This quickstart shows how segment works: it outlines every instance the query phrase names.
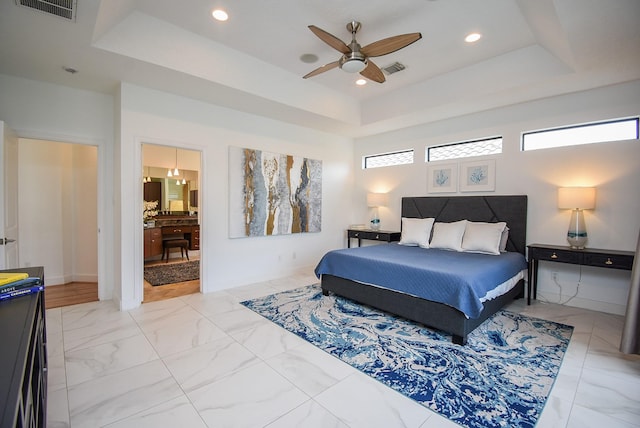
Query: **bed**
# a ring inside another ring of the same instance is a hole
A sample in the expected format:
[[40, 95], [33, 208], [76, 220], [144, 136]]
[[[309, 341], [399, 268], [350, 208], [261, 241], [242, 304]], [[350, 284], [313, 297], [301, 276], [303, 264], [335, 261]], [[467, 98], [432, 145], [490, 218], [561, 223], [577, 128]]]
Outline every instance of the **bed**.
[[[452, 335], [452, 342], [462, 345], [466, 344], [468, 334], [494, 313], [514, 299], [524, 297], [524, 275], [520, 275], [505, 293], [479, 303], [477, 310], [472, 310], [473, 316], [468, 315], [451, 305], [430, 300], [408, 293], [396, 291], [377, 284], [375, 280], [360, 281], [341, 277], [339, 272], [326, 273], [326, 269], [322, 268], [323, 260], [332, 252], [328, 252], [315, 270], [321, 281], [322, 292], [326, 297], [330, 292], [443, 331]], [[436, 222], [452, 223], [462, 220], [491, 223], [505, 222], [509, 228], [505, 251], [513, 253], [524, 262], [526, 243], [527, 195], [510, 195], [508, 196], [463, 196], [441, 197], [402, 197], [401, 217], [414, 219], [435, 218]], [[379, 261], [374, 259], [371, 266], [380, 265]], [[503, 256], [482, 255], [487, 258]], [[385, 245], [395, 245], [400, 249], [400, 244], [381, 244]], [[355, 248], [350, 250], [335, 250], [342, 251], [359, 250]]]

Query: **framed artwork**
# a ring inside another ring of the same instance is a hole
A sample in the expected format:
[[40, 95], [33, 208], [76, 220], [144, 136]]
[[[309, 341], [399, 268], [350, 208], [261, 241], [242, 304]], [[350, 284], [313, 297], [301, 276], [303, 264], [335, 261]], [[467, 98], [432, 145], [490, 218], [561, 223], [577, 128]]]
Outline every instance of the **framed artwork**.
[[296, 156], [272, 153], [247, 148], [229, 147], [229, 229], [231, 238], [278, 235], [321, 231], [322, 193], [322, 161]]
[[457, 192], [457, 163], [449, 163], [447, 164], [442, 164], [430, 165], [427, 169], [427, 189], [429, 193], [434, 193]]
[[495, 191], [495, 160], [485, 160], [483, 161], [466, 162], [461, 163], [460, 174], [460, 191], [463, 192], [490, 191]]

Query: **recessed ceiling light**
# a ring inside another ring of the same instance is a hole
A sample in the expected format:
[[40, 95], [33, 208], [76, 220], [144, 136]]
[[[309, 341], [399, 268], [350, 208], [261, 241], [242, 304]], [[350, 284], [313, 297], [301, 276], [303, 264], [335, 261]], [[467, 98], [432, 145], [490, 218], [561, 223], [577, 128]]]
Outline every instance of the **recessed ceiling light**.
[[480, 33], [471, 33], [467, 35], [464, 40], [468, 43], [473, 43], [479, 40], [482, 36]]
[[359, 79], [355, 81], [356, 85], [361, 86], [366, 85], [367, 83], [366, 79]]
[[219, 21], [224, 21], [228, 20], [228, 15], [224, 10], [218, 9], [216, 9], [212, 11], [212, 14], [213, 18]]

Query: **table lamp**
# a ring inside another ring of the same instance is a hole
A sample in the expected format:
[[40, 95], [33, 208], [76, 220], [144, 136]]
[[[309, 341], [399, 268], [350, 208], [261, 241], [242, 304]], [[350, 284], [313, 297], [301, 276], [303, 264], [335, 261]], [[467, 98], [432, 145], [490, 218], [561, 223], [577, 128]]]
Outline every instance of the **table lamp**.
[[380, 220], [379, 216], [378, 207], [382, 206], [386, 206], [388, 202], [388, 195], [384, 193], [367, 193], [367, 203], [368, 207], [372, 208], [370, 225], [373, 230], [380, 230]]
[[596, 189], [592, 187], [564, 187], [558, 189], [558, 209], [572, 209], [571, 217], [567, 234], [567, 240], [572, 248], [580, 249], [584, 249], [588, 238], [583, 212], [584, 209], [595, 209], [595, 199]]

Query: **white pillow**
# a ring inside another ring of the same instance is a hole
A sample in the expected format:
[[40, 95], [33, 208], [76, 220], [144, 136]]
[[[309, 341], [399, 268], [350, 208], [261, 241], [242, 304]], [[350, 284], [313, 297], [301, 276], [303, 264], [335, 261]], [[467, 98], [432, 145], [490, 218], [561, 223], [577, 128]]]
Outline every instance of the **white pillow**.
[[438, 248], [458, 251], [462, 251], [462, 241], [466, 226], [467, 220], [462, 220], [457, 222], [447, 223], [436, 222], [433, 227], [433, 235], [431, 239], [430, 248]]
[[473, 252], [491, 254], [497, 255], [500, 254], [500, 245], [502, 238], [502, 234], [506, 227], [506, 222], [491, 223], [477, 222], [469, 222], [467, 223], [462, 243], [463, 252]]
[[402, 217], [402, 228], [400, 244], [410, 246], [419, 246], [423, 248], [429, 248], [429, 239], [434, 221], [434, 218], [426, 218], [422, 219], [414, 218], [406, 218]]
[[508, 242], [509, 232], [510, 228], [506, 225], [502, 233], [500, 244], [500, 252], [506, 252], [506, 247]]

